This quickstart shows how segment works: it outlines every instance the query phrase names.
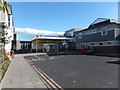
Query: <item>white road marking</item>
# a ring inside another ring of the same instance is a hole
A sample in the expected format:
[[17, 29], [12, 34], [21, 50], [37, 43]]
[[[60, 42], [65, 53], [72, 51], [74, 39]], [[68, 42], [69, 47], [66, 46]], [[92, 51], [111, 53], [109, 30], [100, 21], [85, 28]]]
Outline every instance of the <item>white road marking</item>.
[[48, 59], [52, 60], [50, 59], [55, 59], [55, 57], [51, 57]]
[[108, 83], [111, 84], [111, 82]]
[[34, 55], [34, 56], [40, 60], [40, 58], [38, 56]]
[[42, 58], [41, 58], [35, 55], [33, 56], [39, 59], [32, 59], [32, 61], [41, 61], [46, 59]]
[[118, 61], [118, 59], [113, 59], [115, 60], [109, 60], [112, 61]]

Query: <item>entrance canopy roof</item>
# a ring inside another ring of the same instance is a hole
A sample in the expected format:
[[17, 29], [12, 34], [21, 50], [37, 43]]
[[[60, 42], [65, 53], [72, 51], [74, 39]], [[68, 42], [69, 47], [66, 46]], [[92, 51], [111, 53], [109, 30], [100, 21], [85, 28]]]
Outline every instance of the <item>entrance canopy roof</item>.
[[32, 41], [37, 40], [73, 40], [73, 38], [60, 37], [35, 37], [37, 38], [33, 38]]

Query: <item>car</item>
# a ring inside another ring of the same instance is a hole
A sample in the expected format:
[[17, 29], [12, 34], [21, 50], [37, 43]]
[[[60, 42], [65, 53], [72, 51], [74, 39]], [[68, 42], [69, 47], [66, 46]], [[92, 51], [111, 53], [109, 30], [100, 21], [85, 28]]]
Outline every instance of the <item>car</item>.
[[88, 49], [89, 48], [84, 48], [80, 50], [82, 53], [87, 54], [92, 54], [92, 50]]

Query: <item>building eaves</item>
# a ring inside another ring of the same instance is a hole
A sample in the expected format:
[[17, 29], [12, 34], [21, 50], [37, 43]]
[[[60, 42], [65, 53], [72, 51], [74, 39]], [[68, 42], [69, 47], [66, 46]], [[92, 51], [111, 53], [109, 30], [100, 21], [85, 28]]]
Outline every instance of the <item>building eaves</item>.
[[97, 18], [94, 22], [89, 25], [94, 25], [102, 22], [110, 20], [111, 19], [103, 18]]
[[69, 30], [65, 31], [67, 32], [76, 31], [82, 30], [78, 28], [74, 28]]
[[120, 24], [120, 21], [114, 19], [110, 19], [110, 22], [113, 23]]
[[84, 29], [82, 29], [79, 31], [73, 32], [76, 33], [77, 33], [87, 30], [88, 28]]

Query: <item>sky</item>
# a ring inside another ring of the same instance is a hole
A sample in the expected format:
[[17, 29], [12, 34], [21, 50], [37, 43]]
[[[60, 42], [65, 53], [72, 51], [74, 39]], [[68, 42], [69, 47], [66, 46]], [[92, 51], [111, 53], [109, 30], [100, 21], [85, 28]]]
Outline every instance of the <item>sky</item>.
[[93, 22], [98, 18], [119, 19], [118, 18], [118, 3], [116, 2], [11, 2], [8, 4], [12, 5], [14, 21], [15, 24], [16, 32], [19, 33], [18, 36], [18, 40], [30, 40], [36, 36], [37, 34], [40, 35], [61, 35], [66, 31], [73, 28], [78, 28], [82, 29], [86, 28]]

